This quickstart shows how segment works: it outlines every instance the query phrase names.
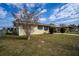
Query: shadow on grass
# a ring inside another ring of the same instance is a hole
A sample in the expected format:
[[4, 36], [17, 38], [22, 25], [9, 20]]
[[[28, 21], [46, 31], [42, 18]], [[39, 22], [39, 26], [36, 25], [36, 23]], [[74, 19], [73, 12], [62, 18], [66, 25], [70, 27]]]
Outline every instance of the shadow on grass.
[[77, 44], [71, 44], [69, 45], [65, 44], [67, 45], [62, 45], [63, 48], [69, 50], [74, 50], [79, 51], [79, 45]]
[[0, 40], [8, 40], [6, 39], [11, 40], [12, 39], [13, 40], [17, 40], [15, 39], [22, 40], [27, 40], [26, 36], [22, 36], [12, 35], [4, 35], [6, 36], [2, 36], [1, 35]]
[[66, 51], [67, 55], [69, 53], [69, 56], [79, 56], [79, 46], [77, 45], [64, 45], [63, 48], [68, 51], [70, 51], [67, 53]]

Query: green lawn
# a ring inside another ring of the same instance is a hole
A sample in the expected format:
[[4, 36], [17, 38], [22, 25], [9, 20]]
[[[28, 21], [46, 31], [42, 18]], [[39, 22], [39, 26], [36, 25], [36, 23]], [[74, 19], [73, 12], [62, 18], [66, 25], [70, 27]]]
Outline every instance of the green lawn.
[[40, 56], [46, 55], [44, 56], [48, 55], [52, 56], [50, 55], [56, 55], [54, 56], [58, 55], [56, 56], [65, 55], [71, 55], [76, 56], [74, 55], [79, 55], [79, 36], [72, 36], [60, 34], [45, 34], [41, 35], [35, 35], [31, 37], [31, 40], [26, 40], [26, 38], [24, 37], [13, 36], [11, 35], [12, 36], [1, 37], [0, 40], [0, 55], [17, 55], [22, 56], [20, 55], [27, 56], [29, 55], [30, 57], [31, 55], [36, 56], [37, 55], [38, 56], [42, 55]]

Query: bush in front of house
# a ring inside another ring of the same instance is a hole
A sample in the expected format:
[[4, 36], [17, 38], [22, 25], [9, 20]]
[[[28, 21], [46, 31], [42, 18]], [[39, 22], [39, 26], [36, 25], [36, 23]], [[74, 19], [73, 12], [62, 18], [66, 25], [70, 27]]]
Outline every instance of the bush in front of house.
[[63, 33], [67, 30], [63, 27], [61, 27], [60, 30], [61, 33]]
[[49, 33], [52, 34], [55, 32], [55, 28], [54, 27], [50, 27], [49, 29]]

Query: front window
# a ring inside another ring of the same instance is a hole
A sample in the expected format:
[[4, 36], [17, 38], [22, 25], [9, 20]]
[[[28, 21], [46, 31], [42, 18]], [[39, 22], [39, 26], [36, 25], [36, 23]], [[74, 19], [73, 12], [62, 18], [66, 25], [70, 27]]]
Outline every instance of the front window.
[[43, 29], [43, 26], [38, 26], [38, 29], [41, 30]]
[[46, 26], [44, 26], [44, 30], [48, 30], [48, 27]]

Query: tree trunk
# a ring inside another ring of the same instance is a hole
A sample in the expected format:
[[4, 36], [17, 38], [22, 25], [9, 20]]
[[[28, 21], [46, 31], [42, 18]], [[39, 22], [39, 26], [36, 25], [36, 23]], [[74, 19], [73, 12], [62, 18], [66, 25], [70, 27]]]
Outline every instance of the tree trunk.
[[28, 41], [29, 39], [30, 41], [31, 36], [29, 32], [26, 37]]
[[30, 40], [31, 34], [31, 26], [29, 25], [28, 24], [25, 30], [26, 30], [26, 36], [27, 40]]

